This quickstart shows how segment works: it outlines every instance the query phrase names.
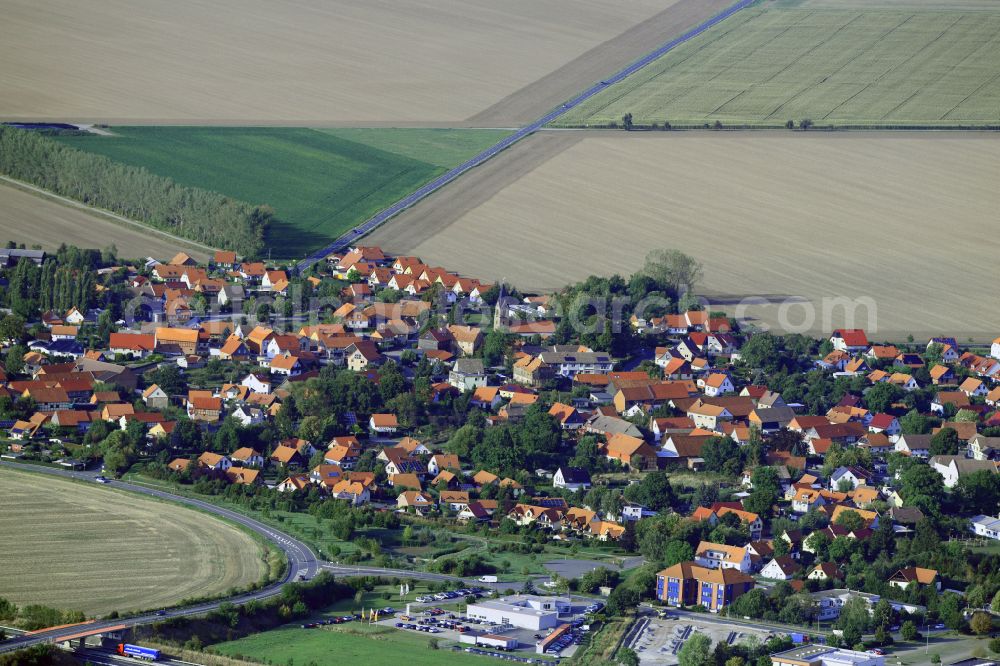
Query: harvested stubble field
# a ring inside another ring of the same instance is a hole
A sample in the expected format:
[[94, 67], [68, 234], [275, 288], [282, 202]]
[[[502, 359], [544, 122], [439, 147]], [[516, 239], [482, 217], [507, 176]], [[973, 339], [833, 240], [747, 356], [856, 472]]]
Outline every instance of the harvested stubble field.
[[29, 248], [36, 244], [47, 250], [55, 250], [63, 243], [83, 248], [105, 248], [113, 244], [122, 258], [144, 258], [150, 256], [166, 262], [179, 251], [183, 251], [200, 261], [207, 261], [209, 256], [207, 252], [162, 236], [150, 229], [114, 220], [99, 212], [95, 212], [12, 186], [0, 182], [0, 241], [23, 243]]
[[559, 125], [607, 126], [631, 112], [635, 124], [664, 123], [686, 126], [720, 122], [724, 125], [782, 126], [789, 120], [811, 119], [818, 126], [983, 126], [1000, 124], [1000, 7], [973, 0], [965, 2], [877, 1], [875, 7], [818, 0], [778, 0], [741, 11], [628, 79], [613, 86], [560, 119]]
[[252, 0], [181, 0], [165, 3], [154, 0], [109, 0], [86, 4], [73, 0], [7, 0], [0, 23], [0, 59], [5, 69], [0, 81], [0, 117], [159, 124], [305, 124], [401, 122], [455, 122], [474, 115], [670, 6], [674, 0], [502, 0]]
[[[410, 210], [379, 232], [378, 240], [390, 251], [416, 254], [425, 260], [485, 279], [504, 278], [526, 290], [554, 290], [592, 274], [628, 274], [640, 268], [649, 248], [673, 247], [700, 259], [706, 268], [702, 289], [722, 305], [747, 296], [794, 297], [800, 302], [787, 312], [791, 324], [804, 323], [804, 303], [813, 304], [817, 315], [809, 331], [818, 334], [848, 323], [835, 316], [826, 322], [821, 315], [823, 298], [875, 299], [877, 319], [857, 321], [880, 336], [949, 332], [959, 336], [994, 337], [1000, 316], [993, 307], [995, 257], [1000, 248], [993, 223], [1000, 201], [1000, 136], [965, 133], [741, 133], [683, 132], [631, 133], [607, 131], [567, 144], [564, 137], [584, 132], [547, 132], [535, 142], [551, 141], [557, 153], [541, 165], [532, 163], [521, 178], [501, 190], [454, 187], [445, 205], [438, 194]], [[778, 305], [747, 308], [744, 315], [774, 324]], [[435, 209], [435, 216], [423, 217], [426, 208]]]
[[103, 488], [3, 468], [0, 472], [0, 525], [2, 561], [6, 563], [0, 582], [0, 596], [19, 604], [36, 603], [98, 615], [117, 610], [146, 609], [171, 605], [185, 598], [218, 594], [259, 581], [265, 572], [259, 545], [243, 531], [208, 516], [185, 508]]
[[56, 139], [78, 149], [101, 154], [126, 164], [144, 167], [154, 174], [169, 177], [181, 184], [214, 191], [255, 204], [268, 204], [274, 208], [277, 220], [271, 224], [266, 240], [275, 258], [299, 257], [334, 238], [436, 176], [507, 135], [505, 130], [443, 129], [339, 129], [211, 127], [113, 127], [113, 135], [63, 135]]

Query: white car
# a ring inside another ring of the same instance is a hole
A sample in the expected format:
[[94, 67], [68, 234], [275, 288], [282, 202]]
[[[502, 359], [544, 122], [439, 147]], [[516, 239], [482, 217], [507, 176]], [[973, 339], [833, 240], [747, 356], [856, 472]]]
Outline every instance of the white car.
[[106, 484], [110, 482], [110, 480], [103, 476], [99, 476], [94, 478], [97, 483]]

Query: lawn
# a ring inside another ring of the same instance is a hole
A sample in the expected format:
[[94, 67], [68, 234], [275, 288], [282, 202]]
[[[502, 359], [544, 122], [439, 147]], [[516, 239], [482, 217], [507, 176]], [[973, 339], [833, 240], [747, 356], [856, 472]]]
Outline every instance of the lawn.
[[210, 651], [229, 656], [248, 656], [276, 664], [294, 663], [303, 666], [307, 664], [358, 663], [373, 666], [405, 664], [409, 666], [447, 666], [453, 664], [483, 664], [493, 661], [444, 648], [445, 641], [441, 641], [442, 649], [430, 649], [428, 636], [378, 626], [370, 627], [359, 624], [309, 629], [290, 626], [249, 636], [245, 638], [212, 646]]
[[273, 258], [296, 258], [332, 240], [445, 171], [499, 140], [508, 132], [499, 130], [383, 129], [316, 130], [305, 128], [169, 127], [113, 127], [113, 136], [87, 135], [61, 136], [58, 140], [82, 150], [95, 153], [172, 178], [180, 184], [216, 191], [254, 204], [269, 204], [279, 220], [270, 227], [267, 240]]
[[254, 539], [239, 529], [200, 512], [103, 487], [3, 468], [0, 472], [0, 533], [3, 537], [3, 559], [8, 565], [0, 582], [0, 595], [18, 604], [38, 603], [66, 610], [80, 610], [89, 615], [169, 606], [187, 598], [215, 595], [258, 582], [265, 572], [261, 549]]
[[635, 125], [669, 122], [674, 125], [697, 126], [719, 122], [724, 125], [783, 126], [789, 120], [811, 119], [816, 126], [979, 126], [1000, 124], [1000, 11], [985, 11], [962, 4], [959, 9], [932, 10], [942, 3], [919, 2], [917, 7], [891, 3], [877, 9], [859, 8], [837, 9], [837, 4], [826, 2], [766, 2], [736, 14], [632, 76], [606, 90], [560, 119], [562, 125], [606, 126], [631, 112]]
[[[265, 513], [228, 500], [223, 496], [203, 495], [194, 492], [190, 487], [171, 483], [135, 473], [129, 473], [123, 478], [132, 483], [161, 489], [175, 494], [207, 501], [250, 517], [290, 534], [302, 540], [331, 560], [337, 560], [357, 552], [358, 548], [353, 541], [345, 541], [337, 539], [328, 528], [320, 523], [315, 517], [307, 513], [277, 510], [270, 510]], [[375, 536], [380, 531], [374, 529], [358, 530], [358, 536]]]

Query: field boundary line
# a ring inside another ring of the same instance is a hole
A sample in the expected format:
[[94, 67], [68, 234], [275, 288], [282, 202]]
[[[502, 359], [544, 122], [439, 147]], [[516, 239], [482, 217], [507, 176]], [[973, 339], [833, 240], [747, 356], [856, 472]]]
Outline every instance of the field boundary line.
[[[1000, 72], [997, 75], [986, 81], [979, 86], [973, 91], [941, 116], [938, 120], [942, 121], [959, 107], [984, 88], [994, 82], [1000, 76]], [[986, 45], [984, 44], [968, 54], [955, 67], [961, 66], [967, 60], [980, 52]], [[992, 46], [996, 40], [998, 34], [994, 33], [987, 45]], [[947, 75], [943, 74], [927, 87], [933, 86]]]
[[[724, 25], [719, 29], [724, 31], [705, 43], [698, 45], [687, 55], [682, 55], [669, 65], [651, 75], [635, 87], [625, 90], [614, 96], [608, 95], [607, 101], [593, 108], [589, 116], [593, 116], [632, 93], [636, 88], [667, 75], [683, 64], [703, 51], [717, 44], [735, 31], [766, 13], [762, 10], [755, 14], [751, 12], [739, 25], [735, 25], [726, 30]], [[678, 94], [668, 98], [664, 103], [669, 104], [691, 93], [691, 90], [682, 90]], [[709, 79], [710, 81], [721, 74], [717, 74]], [[565, 126], [566, 129], [571, 129], [576, 126]]]
[[329, 255], [346, 247], [373, 231], [395, 216], [451, 183], [469, 171], [484, 164], [501, 152], [582, 104], [610, 86], [623, 80], [657, 61], [677, 47], [700, 35], [744, 9], [755, 4], [758, 0], [740, 0], [727, 8], [690, 28], [680, 35], [671, 39], [622, 68], [612, 73], [525, 126], [460, 164], [454, 167], [368, 219], [323, 247], [311, 253], [295, 265], [295, 271], [300, 274]]
[[134, 227], [143, 231], [155, 234], [177, 243], [196, 248], [201, 251], [214, 252], [218, 249], [198, 242], [180, 237], [138, 221], [120, 215], [102, 208], [91, 206], [82, 202], [60, 195], [40, 187], [0, 174], [0, 180], [24, 190], [32, 192], [71, 207], [109, 218], [120, 224]]

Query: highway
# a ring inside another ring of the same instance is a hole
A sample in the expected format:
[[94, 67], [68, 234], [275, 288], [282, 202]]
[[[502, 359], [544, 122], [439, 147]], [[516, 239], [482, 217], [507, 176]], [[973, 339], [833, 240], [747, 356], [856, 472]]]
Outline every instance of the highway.
[[377, 228], [393, 217], [454, 180], [468, 171], [482, 164], [510, 146], [540, 129], [586, 101], [609, 86], [619, 82], [655, 61], [679, 45], [695, 37], [757, 0], [741, 0], [732, 6], [656, 49], [623, 69], [595, 84], [578, 95], [459, 165], [451, 169], [375, 215], [329, 244], [306, 257], [295, 266], [299, 274], [327, 256], [352, 245], [361, 237]]

